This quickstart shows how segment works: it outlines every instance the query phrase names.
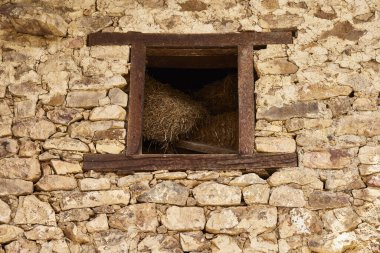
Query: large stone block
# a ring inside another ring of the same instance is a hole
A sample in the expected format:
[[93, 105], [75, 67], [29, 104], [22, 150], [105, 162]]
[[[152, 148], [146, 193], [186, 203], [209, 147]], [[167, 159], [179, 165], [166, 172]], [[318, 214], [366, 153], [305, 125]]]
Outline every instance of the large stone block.
[[324, 228], [334, 233], [340, 233], [342, 232], [351, 231], [357, 227], [357, 225], [361, 223], [362, 221], [358, 215], [352, 208], [353, 207], [343, 207], [345, 208], [341, 208], [330, 210], [323, 214], [322, 219], [324, 224]]
[[306, 205], [306, 202], [303, 191], [299, 189], [296, 189], [287, 185], [283, 185], [273, 189], [271, 195], [269, 202], [270, 205], [284, 207], [302, 207]]
[[243, 188], [242, 192], [243, 194], [244, 202], [249, 205], [252, 204], [267, 204], [269, 199], [270, 193], [270, 188], [268, 184], [254, 184]]
[[290, 184], [297, 184], [303, 186], [309, 187], [315, 189], [323, 189], [323, 182], [319, 179], [319, 175], [315, 170], [306, 168], [302, 169], [297, 167], [295, 168], [287, 168], [277, 171], [270, 176], [267, 181], [271, 186], [276, 186]]
[[83, 117], [80, 111], [76, 109], [70, 108], [55, 108], [54, 110], [50, 111], [47, 112], [47, 117], [53, 122], [57, 124], [68, 125], [74, 122], [79, 120]]
[[15, 226], [9, 225], [7, 225], [3, 224], [5, 225], [0, 225], [0, 244], [4, 244], [15, 240], [19, 237], [21, 237], [24, 232], [21, 228]]
[[105, 90], [101, 90], [97, 91], [87, 90], [89, 91], [73, 91], [69, 92], [66, 99], [66, 103], [67, 107], [72, 107], [89, 108], [99, 106], [99, 100], [100, 100], [106, 97], [106, 92]]
[[25, 233], [25, 237], [30, 240], [56, 240], [61, 239], [65, 236], [64, 235], [61, 229], [57, 227], [45, 226], [39, 225], [26, 232]]
[[13, 124], [12, 129], [13, 135], [19, 137], [28, 137], [34, 140], [45, 140], [47, 139], [56, 132], [56, 128], [54, 124], [51, 122], [47, 120], [41, 119], [40, 119], [31, 118], [23, 120], [17, 121]]
[[33, 182], [21, 180], [22, 179], [6, 179], [0, 178], [0, 196], [16, 195], [16, 196], [20, 195], [24, 195], [33, 193]]
[[66, 210], [79, 208], [92, 207], [107, 205], [122, 204], [126, 205], [129, 203], [130, 195], [129, 191], [121, 190], [111, 190], [107, 191], [103, 191], [95, 192], [97, 191], [87, 192], [72, 192], [65, 195], [61, 201], [60, 205], [62, 210]]
[[267, 14], [262, 16], [259, 20], [259, 25], [263, 28], [276, 29], [274, 28], [280, 29], [291, 28], [295, 28], [301, 24], [304, 20], [304, 18], [298, 15], [294, 14], [287, 14], [279, 15]]
[[45, 141], [43, 145], [44, 149], [53, 149], [71, 151], [85, 152], [89, 152], [89, 147], [84, 143], [79, 140], [65, 137], [61, 138], [59, 138], [49, 139]]
[[56, 220], [55, 213], [53, 209], [49, 203], [41, 201], [37, 197], [33, 195], [22, 197], [19, 198], [19, 202], [16, 213], [14, 219], [14, 224], [38, 224], [52, 226], [56, 226]]
[[346, 233], [338, 234], [328, 234], [319, 236], [315, 236], [307, 242], [310, 249], [314, 252], [322, 253], [326, 252], [333, 253], [341, 253], [347, 250], [347, 249], [354, 248], [357, 243], [357, 238], [354, 232], [344, 232]]
[[241, 202], [241, 191], [239, 187], [233, 186], [229, 186], [213, 182], [206, 182], [199, 185], [193, 189], [193, 193], [194, 197], [199, 205], [204, 206], [209, 206], [207, 205], [213, 206], [220, 205], [224, 206], [235, 205], [239, 205]]
[[137, 197], [137, 201], [142, 202], [147, 202], [165, 204], [171, 204], [183, 206], [186, 205], [186, 202], [189, 195], [189, 189], [177, 183], [170, 181], [165, 181], [158, 184], [146, 192]]
[[[100, 135], [105, 134], [108, 132], [111, 136], [112, 137], [112, 132], [110, 131], [116, 131], [116, 129], [120, 129], [124, 128], [124, 121], [97, 121], [93, 122], [89, 121], [80, 121], [82, 122], [78, 122], [71, 124], [68, 130], [70, 137], [75, 138], [84, 138], [93, 139], [96, 135]], [[108, 138], [110, 139], [114, 139], [116, 138]]]
[[107, 120], [125, 120], [126, 118], [126, 110], [121, 107], [122, 106], [114, 105], [107, 105], [103, 107], [97, 107], [93, 109], [90, 113], [89, 119], [92, 121]]
[[256, 137], [255, 140], [256, 146], [256, 150], [259, 152], [265, 152], [284, 153], [292, 153], [296, 151], [296, 144], [294, 139], [285, 137]]
[[358, 157], [361, 163], [364, 164], [368, 164], [373, 165], [380, 164], [380, 146], [364, 146], [359, 149], [359, 152]]
[[203, 208], [197, 207], [181, 207], [173, 206], [166, 209], [166, 214], [160, 219], [163, 225], [170, 230], [181, 231], [186, 231], [203, 230], [205, 225], [206, 221]]
[[77, 186], [76, 178], [72, 177], [57, 175], [45, 175], [38, 181], [36, 185], [35, 185], [38, 190], [45, 191], [51, 191], [68, 190], [72, 190], [76, 188]]
[[71, 174], [78, 173], [82, 172], [82, 169], [79, 163], [65, 162], [66, 161], [57, 160], [53, 159], [52, 161], [51, 159], [51, 164], [56, 174], [64, 175], [65, 174]]
[[303, 101], [312, 100], [319, 100], [340, 96], [347, 96], [352, 92], [352, 88], [348, 86], [332, 85], [310, 84], [309, 85], [303, 86], [298, 92], [299, 100]]
[[336, 149], [338, 150], [332, 150], [316, 152], [308, 152], [304, 153], [303, 158], [303, 164], [304, 166], [309, 168], [328, 169], [341, 169], [346, 167], [351, 164], [352, 155], [345, 150], [340, 150]]
[[41, 175], [40, 164], [38, 160], [34, 158], [5, 158], [0, 160], [0, 177], [4, 178], [15, 179], [20, 179], [33, 181], [37, 181]]
[[311, 193], [308, 200], [309, 202], [309, 206], [313, 209], [327, 209], [344, 207], [349, 206], [351, 205], [349, 200], [350, 196], [347, 194], [339, 192], [335, 192], [321, 191], [318, 190]]
[[360, 114], [356, 114], [342, 117], [339, 121], [337, 127], [336, 131], [336, 135], [346, 135], [350, 134], [355, 135], [359, 135], [369, 137], [380, 135], [380, 112], [361, 112]]

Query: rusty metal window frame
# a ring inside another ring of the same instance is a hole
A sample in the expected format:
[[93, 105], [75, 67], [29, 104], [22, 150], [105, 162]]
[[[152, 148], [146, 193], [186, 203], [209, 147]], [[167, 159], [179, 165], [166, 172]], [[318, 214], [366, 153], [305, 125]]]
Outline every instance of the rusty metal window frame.
[[[131, 45], [131, 60], [128, 114], [127, 139], [125, 154], [114, 155], [110, 154], [85, 154], [84, 159], [84, 171], [93, 170], [105, 172], [116, 172], [126, 174], [142, 171], [151, 171], [163, 169], [175, 171], [194, 170], [228, 170], [233, 169], [253, 171], [285, 167], [297, 166], [297, 153], [256, 153], [254, 148], [255, 140], [255, 115], [256, 109], [254, 91], [254, 81], [253, 52], [254, 46], [261, 46], [269, 44], [291, 44], [293, 39], [292, 32], [266, 32], [262, 33], [252, 32], [213, 34], [159, 34], [132, 32], [124, 33], [93, 33], [88, 36], [88, 46], [104, 45]], [[178, 49], [199, 48], [222, 48], [225, 47], [237, 48], [238, 96], [239, 130], [239, 145], [237, 154], [142, 154], [142, 135], [144, 90], [147, 48], [174, 48]]]

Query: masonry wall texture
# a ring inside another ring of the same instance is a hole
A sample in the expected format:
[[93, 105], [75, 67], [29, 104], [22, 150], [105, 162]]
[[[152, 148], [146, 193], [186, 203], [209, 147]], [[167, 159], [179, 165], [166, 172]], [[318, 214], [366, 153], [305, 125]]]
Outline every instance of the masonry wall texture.
[[[380, 252], [380, 0], [374, 0], [261, 0], [242, 1], [184, 0], [67, 0], [0, 0], [0, 252], [152, 252], [157, 253], [190, 252], [237, 253], [241, 252], [338, 253], [359, 253]], [[250, 31], [269, 31], [277, 29], [296, 28], [298, 32], [293, 45], [272, 45], [255, 52], [255, 65], [259, 78], [256, 82], [257, 102], [257, 149], [266, 152], [298, 152], [300, 167], [280, 169], [267, 179], [237, 171], [215, 172], [172, 172], [163, 171], [125, 176], [82, 172], [82, 156], [87, 153], [121, 153], [125, 146], [125, 120], [128, 100], [126, 75], [130, 69], [129, 46], [85, 47], [86, 35], [97, 31], [128, 31], [194, 33]]]

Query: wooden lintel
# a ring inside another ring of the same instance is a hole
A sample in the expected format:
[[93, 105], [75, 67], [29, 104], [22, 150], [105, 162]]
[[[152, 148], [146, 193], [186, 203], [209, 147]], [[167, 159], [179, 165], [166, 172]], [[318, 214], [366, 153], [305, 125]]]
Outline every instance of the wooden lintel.
[[293, 41], [292, 32], [285, 32], [252, 32], [230, 33], [190, 34], [158, 33], [151, 33], [129, 32], [125, 33], [109, 32], [101, 32], [93, 33], [88, 35], [88, 46], [105, 45], [122, 45], [143, 44], [149, 47], [227, 47], [245, 44], [257, 45], [278, 44], [291, 44]]
[[186, 56], [188, 57], [180, 56], [167, 56], [163, 57], [155, 56], [147, 56], [147, 67], [152, 68], [166, 68], [189, 69], [218, 69], [237, 68], [237, 55], [220, 55], [218, 56]]
[[297, 167], [297, 153], [283, 153], [279, 154], [267, 153], [257, 153], [252, 156], [244, 156], [232, 154], [167, 154], [146, 154], [126, 156], [122, 154], [118, 155], [106, 154], [88, 154], [84, 156], [84, 170], [88, 171], [92, 170], [100, 172], [115, 172], [117, 171], [125, 173], [162, 170], [176, 171], [197, 170], [234, 170], [253, 171], [257, 170], [278, 168], [285, 167]]

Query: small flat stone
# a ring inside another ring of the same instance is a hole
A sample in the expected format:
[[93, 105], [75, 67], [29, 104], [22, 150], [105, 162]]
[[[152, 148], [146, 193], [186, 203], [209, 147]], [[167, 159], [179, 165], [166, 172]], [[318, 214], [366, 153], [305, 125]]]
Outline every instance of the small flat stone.
[[265, 61], [261, 62], [257, 62], [255, 65], [259, 76], [268, 75], [281, 75], [292, 74], [297, 72], [298, 68], [294, 63], [290, 62], [285, 58], [274, 58], [276, 59], [272, 59]]
[[293, 28], [299, 26], [304, 20], [304, 18], [296, 14], [289, 14], [277, 15], [271, 14], [267, 14], [260, 17], [259, 21], [259, 25], [263, 28], [276, 29], [274, 28], [280, 29]]
[[172, 204], [181, 206], [186, 205], [186, 202], [189, 195], [189, 190], [185, 187], [181, 185], [174, 182], [169, 181], [165, 181], [158, 184], [152, 188], [148, 191], [137, 197], [137, 201], [142, 202], [146, 202], [166, 204]]
[[266, 180], [263, 179], [258, 176], [257, 174], [253, 173], [248, 173], [235, 178], [229, 182], [229, 185], [234, 186], [243, 187], [255, 184], [266, 184]]
[[359, 165], [359, 170], [361, 175], [364, 176], [373, 174], [378, 173], [380, 173], [380, 164], [378, 165]]
[[[92, 92], [93, 95], [94, 94], [98, 94], [93, 92], [94, 90], [98, 90], [99, 94], [103, 94], [101, 90], [107, 90], [113, 88], [121, 88], [125, 87], [127, 83], [125, 78], [124, 77], [120, 75], [115, 75], [117, 76], [107, 77], [84, 77], [81, 79], [73, 81], [69, 86], [71, 90], [93, 91]], [[76, 93], [78, 94], [87, 94], [83, 93]], [[87, 93], [88, 94], [92, 94], [91, 93]]]
[[159, 173], [154, 175], [154, 177], [158, 180], [172, 180], [183, 179], [187, 178], [187, 173], [183, 172], [162, 172], [164, 173]]
[[350, 196], [347, 194], [339, 192], [316, 191], [315, 191], [309, 195], [309, 206], [313, 209], [321, 209], [338, 208], [347, 206], [351, 205], [349, 200]]
[[[10, 156], [17, 153], [19, 150], [19, 148], [18, 141], [14, 139], [8, 138], [0, 138], [0, 158], [4, 158]], [[1, 169], [1, 165], [0, 167]]]
[[68, 174], [81, 173], [82, 171], [82, 169], [79, 163], [65, 162], [66, 161], [57, 160], [53, 159], [55, 160], [51, 160], [51, 164], [55, 172], [56, 173], [62, 175]]
[[243, 188], [243, 194], [244, 202], [249, 205], [252, 204], [267, 204], [269, 199], [270, 192], [270, 188], [268, 184], [254, 184]]
[[119, 229], [130, 232], [134, 231], [147, 232], [155, 232], [159, 224], [157, 219], [156, 206], [155, 204], [147, 203], [142, 204], [137, 204], [128, 206], [121, 209], [112, 214], [109, 219], [109, 223], [110, 227]]
[[107, 178], [101, 178], [97, 179], [93, 178], [86, 178], [79, 181], [79, 187], [81, 191], [89, 191], [102, 190], [106, 190], [110, 189], [111, 185], [110, 180]]
[[75, 223], [71, 222], [68, 222], [60, 224], [60, 226], [63, 231], [65, 236], [73, 242], [79, 243], [80, 244], [84, 244], [89, 242], [90, 241], [90, 237], [79, 228], [78, 227]]
[[17, 121], [12, 125], [12, 129], [13, 135], [17, 136], [18, 137], [28, 137], [34, 140], [45, 140], [55, 133], [56, 133], [56, 129], [55, 125], [51, 122], [47, 120], [42, 119], [28, 118], [28, 119]]
[[195, 180], [204, 181], [213, 180], [219, 178], [219, 173], [214, 171], [202, 171], [198, 172], [188, 173], [187, 179], [191, 180]]
[[348, 135], [348, 134], [364, 136], [369, 137], [380, 135], [380, 112], [361, 112], [351, 115], [342, 117], [339, 121], [337, 127], [336, 131], [336, 135], [340, 136], [341, 135]]
[[105, 120], [125, 120], [126, 118], [126, 113], [125, 109], [118, 105], [107, 105], [103, 107], [97, 107], [93, 109], [90, 113], [89, 119], [92, 121]]
[[19, 198], [19, 202], [16, 213], [14, 219], [14, 224], [38, 224], [45, 225], [56, 226], [56, 220], [55, 213], [49, 203], [41, 201], [37, 197], [33, 195], [22, 197]]
[[20, 228], [15, 226], [2, 224], [4, 225], [0, 225], [0, 244], [7, 243], [15, 240], [23, 234], [25, 232]]
[[305, 206], [307, 202], [306, 203], [305, 198], [302, 190], [293, 188], [289, 186], [285, 185], [280, 185], [282, 186], [277, 187], [272, 190], [271, 196], [269, 202], [269, 204], [274, 206], [289, 207], [301, 207]]
[[57, 108], [55, 109], [47, 112], [47, 117], [53, 122], [57, 124], [68, 125], [74, 122], [79, 120], [83, 117], [80, 111], [77, 110], [72, 108]]
[[325, 229], [334, 233], [339, 233], [349, 231], [351, 231], [359, 225], [362, 221], [360, 218], [352, 208], [353, 207], [343, 207], [345, 208], [341, 208], [330, 210], [323, 214], [322, 218], [324, 225]]
[[103, 154], [105, 153], [110, 154], [120, 154], [125, 148], [125, 144], [124, 144], [117, 140], [101, 140], [96, 142], [96, 149], [98, 153], [102, 153]]
[[344, 232], [346, 233], [338, 234], [328, 234], [319, 236], [315, 236], [308, 240], [308, 246], [312, 251], [317, 252], [341, 253], [348, 249], [353, 248], [357, 243], [357, 238], [354, 232]]
[[11, 210], [8, 204], [1, 200], [0, 201], [0, 223], [9, 223], [11, 219]]
[[308, 84], [310, 85], [303, 86], [298, 92], [299, 98], [301, 101], [312, 100], [319, 100], [340, 96], [347, 96], [352, 92], [352, 88], [348, 86], [332, 85], [312, 84]]
[[38, 190], [45, 191], [55, 191], [64, 190], [62, 191], [68, 190], [72, 190], [76, 188], [77, 186], [77, 182], [75, 178], [66, 176], [56, 175], [48, 175], [44, 176], [38, 181], [36, 185], [35, 185]]
[[125, 176], [118, 179], [118, 184], [117, 182], [118, 187], [122, 187], [129, 186], [135, 183], [145, 181], [149, 181], [153, 179], [153, 175], [149, 173], [143, 173], [141, 174], [137, 174]]
[[88, 90], [90, 91], [72, 91], [67, 94], [66, 102], [66, 106], [69, 107], [90, 108], [94, 107], [99, 106], [99, 100], [104, 99], [106, 96], [106, 91], [101, 91], [103, 90], [97, 91], [92, 91]]
[[326, 169], [341, 169], [347, 167], [351, 162], [352, 157], [346, 150], [342, 150], [336, 149], [338, 150], [332, 150], [316, 152], [305, 152], [303, 156], [303, 162], [304, 166], [309, 168]]
[[92, 236], [95, 250], [99, 253], [119, 253], [124, 251], [125, 253], [125, 250], [130, 248], [132, 243], [136, 243], [137, 244], [135, 241], [134, 235], [129, 233], [118, 230], [111, 229], [113, 230], [109, 230], [96, 233]]
[[203, 230], [205, 225], [206, 221], [203, 208], [197, 207], [184, 207], [170, 206], [166, 211], [166, 215], [164, 215], [161, 221], [164, 226], [170, 230], [181, 231], [186, 231]]
[[43, 145], [44, 149], [54, 149], [70, 151], [87, 152], [89, 152], [89, 147], [84, 143], [78, 140], [65, 137], [61, 138], [57, 138], [51, 139], [46, 140], [44, 144]]
[[90, 221], [86, 223], [86, 228], [89, 233], [99, 232], [108, 230], [109, 229], [107, 215], [105, 214], [99, 214], [97, 217]]
[[15, 179], [20, 179], [34, 181], [38, 180], [41, 175], [40, 164], [38, 160], [34, 158], [5, 158], [0, 160], [0, 177], [4, 178]]
[[104, 191], [94, 192], [96, 191], [88, 192], [72, 192], [64, 196], [60, 204], [62, 210], [66, 210], [78, 208], [93, 207], [107, 205], [122, 204], [126, 205], [129, 203], [130, 195], [128, 191], [122, 190], [107, 190], [109, 191]]
[[294, 139], [285, 137], [256, 137], [255, 140], [256, 146], [256, 150], [259, 152], [265, 152], [284, 153], [292, 153], [296, 151], [296, 143]]
[[333, 171], [329, 171], [327, 174], [325, 184], [325, 189], [330, 190], [338, 191], [349, 190], [357, 189], [366, 187], [360, 176], [357, 170], [358, 169], [347, 169], [345, 170]]
[[40, 252], [40, 247], [36, 242], [21, 238], [17, 238], [17, 240], [9, 243], [3, 248], [5, 248], [5, 252], [23, 252], [23, 251], [32, 253], [36, 253]]
[[372, 164], [370, 165], [380, 164], [380, 146], [364, 146], [359, 149], [359, 152], [358, 156], [359, 160], [362, 164]]
[[111, 104], [120, 105], [118, 106], [126, 107], [128, 103], [128, 94], [124, 92], [124, 91], [119, 88], [113, 88], [109, 91], [108, 96], [110, 99]]
[[367, 181], [367, 185], [369, 186], [376, 187], [380, 187], [380, 172], [379, 174], [375, 174], [370, 176]]
[[14, 110], [15, 118], [18, 119], [23, 119], [31, 117], [34, 117], [36, 113], [36, 100], [32, 99], [34, 100], [26, 100], [15, 102], [14, 106]]
[[56, 240], [61, 239], [65, 236], [64, 235], [61, 229], [57, 227], [45, 226], [39, 225], [26, 232], [25, 233], [25, 237], [30, 240]]
[[81, 209], [74, 209], [60, 212], [57, 217], [58, 218], [58, 222], [83, 221], [89, 220], [90, 218], [94, 213], [91, 208], [83, 208]]
[[0, 178], [0, 196], [16, 195], [16, 196], [29, 194], [33, 193], [33, 182], [17, 179], [6, 179]]
[[267, 181], [268, 181], [269, 185], [274, 186], [284, 185], [292, 183], [297, 184], [302, 186], [306, 186], [315, 189], [323, 189], [323, 182], [319, 178], [319, 174], [314, 170], [305, 168], [300, 170], [297, 166], [296, 168], [289, 168], [281, 169], [277, 171], [270, 176]]
[[241, 191], [239, 187], [233, 186], [229, 186], [221, 184], [214, 182], [206, 182], [199, 185], [193, 189], [193, 193], [194, 197], [199, 205], [203, 206], [210, 205], [210, 206], [217, 205], [227, 206], [230, 205], [240, 205], [241, 201]]
[[[70, 135], [70, 137], [75, 138], [83, 138], [94, 139], [95, 135], [98, 133], [103, 132], [109, 130], [114, 130], [123, 129], [124, 127], [124, 121], [97, 121], [93, 122], [89, 121], [81, 121], [72, 124], [69, 126], [68, 131]], [[110, 138], [113, 139], [115, 138]]]

